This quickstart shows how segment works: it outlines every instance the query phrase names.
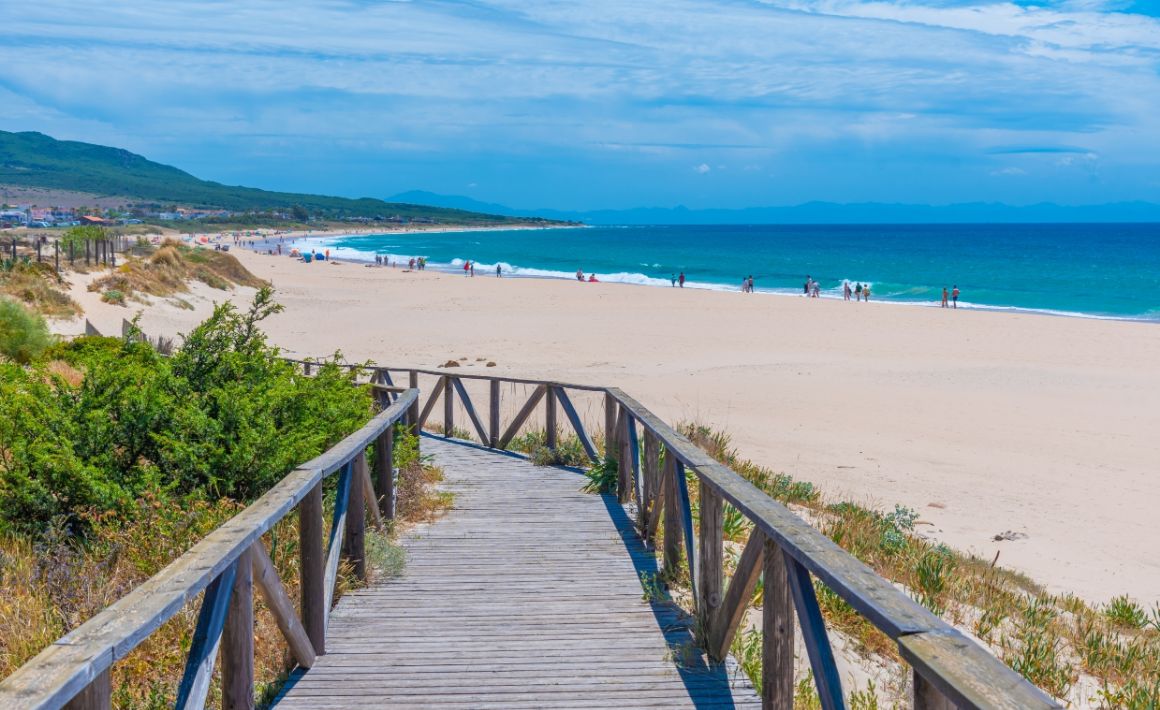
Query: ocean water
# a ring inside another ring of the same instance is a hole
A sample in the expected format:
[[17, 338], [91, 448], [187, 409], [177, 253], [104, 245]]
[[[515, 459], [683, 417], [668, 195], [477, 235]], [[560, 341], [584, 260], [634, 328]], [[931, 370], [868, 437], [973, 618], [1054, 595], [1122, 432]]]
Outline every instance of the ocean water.
[[1160, 224], [1001, 225], [723, 226], [640, 226], [396, 234], [329, 237], [321, 242], [340, 258], [372, 260], [377, 253], [405, 262], [410, 256], [426, 256], [431, 268], [458, 269], [467, 259], [477, 263], [477, 276], [493, 276], [498, 263], [508, 277], [573, 278], [578, 268], [602, 281], [670, 287], [670, 278], [684, 271], [688, 287], [738, 291], [743, 277], [753, 274], [757, 292], [800, 294], [807, 274], [820, 283], [825, 296], [840, 297], [842, 281], [871, 283], [875, 300], [931, 305], [939, 300], [942, 288], [960, 287], [960, 307], [1023, 310], [1068, 315], [1160, 321]]

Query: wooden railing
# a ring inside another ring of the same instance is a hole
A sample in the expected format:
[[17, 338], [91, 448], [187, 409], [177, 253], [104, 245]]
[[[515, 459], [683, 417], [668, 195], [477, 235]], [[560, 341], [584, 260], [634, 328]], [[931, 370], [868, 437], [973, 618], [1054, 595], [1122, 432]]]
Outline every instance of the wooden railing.
[[[374, 381], [385, 390], [393, 390], [392, 373], [408, 377], [407, 387], [418, 388], [420, 375], [437, 378], [422, 407], [416, 400], [411, 421], [418, 427], [424, 426], [442, 395], [444, 433], [454, 431], [454, 398], [458, 398], [481, 444], [504, 450], [542, 403], [547, 447], [558, 446], [557, 407], [562, 410], [589, 457], [597, 462], [599, 454], [567, 391], [603, 393], [604, 449], [620, 462], [617, 493], [620, 503], [635, 501], [637, 523], [642, 537], [651, 545], [660, 537], [664, 568], [674, 570], [681, 562], [682, 550], [688, 562], [700, 639], [712, 660], [724, 659], [752, 598], [759, 576], [764, 573], [762, 699], [766, 708], [792, 708], [794, 689], [794, 619], [800, 626], [823, 709], [846, 708], [838, 671], [813, 585], [815, 576], [894, 642], [912, 670], [915, 710], [990, 708], [1048, 709], [1062, 707], [996, 658], [993, 654], [924, 608], [885, 579], [737, 473], [719, 463], [620, 389], [547, 381], [462, 373], [449, 368], [439, 370], [372, 367]], [[754, 526], [731, 579], [725, 584], [723, 557], [723, 503], [736, 507]], [[501, 422], [500, 383], [529, 385], [531, 394], [506, 425]], [[488, 386], [488, 425], [484, 426], [462, 381], [485, 381]], [[700, 493], [700, 525], [694, 526], [686, 470], [695, 474]]]
[[[251, 505], [218, 528], [152, 578], [37, 655], [0, 684], [0, 708], [30, 710], [65, 708], [72, 710], [107, 710], [111, 702], [111, 667], [203, 592], [197, 623], [176, 700], [179, 709], [204, 707], [216, 659], [220, 656], [222, 704], [225, 708], [253, 707], [254, 641], [253, 590], [257, 587], [286, 640], [292, 656], [299, 666], [310, 669], [318, 655], [324, 654], [329, 613], [335, 593], [340, 557], [350, 561], [356, 574], [365, 578], [364, 526], [368, 514], [375, 525], [394, 513], [393, 424], [405, 418], [419, 395], [414, 388], [391, 393], [391, 402], [365, 425], [324, 454], [298, 467]], [[295, 508], [299, 517], [301, 616], [297, 614], [260, 537]], [[339, 473], [329, 535], [324, 545], [323, 480]], [[375, 446], [375, 469], [373, 482], [364, 451]]]
[[[712, 660], [724, 659], [751, 600], [760, 574], [764, 574], [762, 681], [764, 708], [792, 708], [794, 688], [794, 620], [799, 623], [823, 709], [846, 708], [838, 671], [812, 583], [815, 576], [893, 641], [912, 669], [915, 710], [986, 708], [1048, 709], [1061, 707], [979, 645], [930, 612], [737, 473], [719, 463], [618, 388], [424, 369], [371, 367], [371, 382], [386, 410], [333, 450], [292, 473], [270, 492], [143, 586], [58, 642], [0, 684], [0, 707], [58, 708], [76, 695], [69, 708], [108, 708], [109, 667], [202, 589], [207, 590], [177, 707], [201, 707], [219, 636], [223, 647], [223, 693], [238, 700], [250, 691], [248, 663], [250, 569], [275, 612], [300, 666], [307, 667], [325, 650], [325, 632], [340, 544], [358, 566], [361, 559], [361, 515], [347, 516], [372, 495], [363, 449], [375, 441], [377, 491], [386, 514], [393, 514], [390, 423], [403, 417], [415, 433], [427, 423], [441, 398], [443, 432], [453, 435], [457, 402], [483, 446], [504, 450], [539, 411], [549, 449], [559, 446], [559, 413], [561, 409], [589, 458], [597, 462], [601, 455], [569, 392], [600, 396], [605, 452], [619, 462], [618, 500], [635, 503], [637, 525], [646, 544], [660, 543], [664, 568], [674, 570], [687, 558], [701, 642]], [[266, 559], [257, 538], [297, 504], [302, 522], [302, 621], [296, 619]], [[736, 507], [754, 526], [728, 585], [723, 562], [723, 503]], [[321, 478], [341, 469], [339, 493], [329, 547], [322, 549]], [[531, 391], [505, 424], [501, 385], [526, 385]], [[487, 422], [482, 419], [465, 383], [487, 384]], [[700, 493], [700, 525], [694, 525], [686, 471], [693, 472]], [[418, 397], [420, 377], [435, 378], [423, 403]], [[310, 375], [314, 361], [295, 361]], [[395, 384], [393, 374], [407, 377], [405, 386]]]

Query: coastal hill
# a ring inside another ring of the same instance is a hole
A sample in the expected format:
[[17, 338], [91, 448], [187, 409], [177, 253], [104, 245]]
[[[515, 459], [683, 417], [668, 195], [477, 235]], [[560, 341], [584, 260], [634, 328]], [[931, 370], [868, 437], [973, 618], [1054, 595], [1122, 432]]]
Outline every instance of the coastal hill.
[[0, 185], [88, 193], [98, 196], [119, 196], [131, 201], [245, 212], [301, 208], [312, 214], [327, 218], [385, 218], [393, 216], [455, 224], [523, 224], [550, 221], [533, 216], [514, 217], [452, 208], [386, 201], [370, 198], [352, 199], [329, 196], [268, 191], [251, 187], [231, 186], [200, 179], [175, 167], [154, 162], [127, 150], [82, 142], [58, 140], [37, 132], [0, 132]]
[[444, 195], [423, 191], [409, 191], [392, 196], [388, 199], [457, 209], [482, 211], [515, 217], [534, 215], [558, 220], [577, 221], [595, 225], [664, 225], [813, 224], [969, 224], [992, 223], [1147, 223], [1160, 222], [1160, 204], [1142, 201], [1081, 205], [1064, 205], [1049, 203], [1014, 205], [992, 202], [981, 202], [934, 205], [895, 203], [841, 203], [814, 201], [795, 205], [696, 209], [683, 206], [575, 211], [542, 208], [532, 210], [515, 208], [458, 195]]

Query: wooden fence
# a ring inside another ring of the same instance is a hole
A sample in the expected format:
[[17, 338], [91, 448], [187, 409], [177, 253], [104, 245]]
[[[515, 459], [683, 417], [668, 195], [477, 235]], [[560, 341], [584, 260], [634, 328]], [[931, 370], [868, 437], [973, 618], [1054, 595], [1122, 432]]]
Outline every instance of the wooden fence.
[[[601, 455], [569, 392], [601, 395], [605, 452], [619, 462], [618, 500], [634, 502], [641, 536], [653, 544], [659, 537], [665, 568], [672, 569], [687, 559], [701, 642], [715, 661], [725, 657], [752, 598], [759, 576], [764, 574], [762, 680], [764, 708], [792, 708], [794, 688], [794, 621], [800, 625], [823, 709], [846, 708], [838, 672], [812, 582], [816, 577], [897, 644], [900, 655], [912, 666], [915, 710], [983, 708], [1044, 709], [1061, 707], [979, 645], [920, 605], [753, 484], [715, 460], [618, 388], [433, 370], [372, 367], [371, 382], [387, 409], [366, 427], [323, 456], [291, 474], [266, 495], [149, 582], [49, 648], [0, 685], [0, 702], [19, 701], [14, 707], [57, 708], [77, 695], [68, 708], [108, 708], [108, 668], [203, 588], [207, 591], [177, 707], [201, 707], [219, 637], [223, 638], [223, 692], [229, 697], [249, 691], [251, 650], [243, 632], [253, 626], [249, 608], [251, 573], [274, 610], [299, 664], [309, 668], [315, 654], [324, 653], [326, 620], [344, 527], [356, 561], [361, 559], [361, 529], [345, 511], [360, 507], [371, 493], [363, 450], [372, 440], [385, 451], [375, 459], [390, 461], [390, 423], [404, 417], [415, 432], [424, 426], [442, 399], [443, 432], [453, 434], [457, 400], [481, 444], [504, 450], [541, 406], [547, 447], [558, 447], [560, 410], [593, 462]], [[257, 537], [297, 504], [302, 518], [302, 619], [298, 621], [274, 577]], [[726, 501], [754, 524], [733, 576], [726, 584], [723, 560], [723, 514]], [[323, 558], [320, 479], [340, 469], [339, 498], [331, 540]], [[506, 423], [502, 419], [501, 384], [527, 385], [532, 391]], [[386, 513], [394, 511], [389, 465], [375, 472]], [[487, 385], [486, 424], [465, 386], [465, 381]], [[689, 492], [690, 480], [700, 487], [700, 525], [694, 525]], [[417, 397], [421, 376], [434, 379], [424, 403]], [[316, 362], [295, 360], [309, 375]]]
[[[322, 455], [296, 468], [264, 495], [149, 580], [40, 653], [0, 684], [0, 707], [25, 710], [65, 708], [72, 710], [107, 710], [111, 702], [111, 667], [204, 591], [175, 707], [181, 710], [204, 707], [216, 659], [221, 656], [221, 684], [223, 707], [253, 707], [253, 592], [256, 585], [300, 667], [311, 668], [317, 655], [325, 654], [327, 626], [341, 558], [350, 560], [357, 575], [365, 577], [364, 525], [368, 514], [375, 525], [394, 512], [393, 424], [405, 419], [419, 393], [411, 388], [392, 394], [390, 403], [367, 424]], [[260, 537], [295, 508], [299, 516], [301, 611], [299, 618]], [[323, 481], [339, 473], [329, 536], [324, 542]], [[373, 481], [365, 450], [375, 446]]]

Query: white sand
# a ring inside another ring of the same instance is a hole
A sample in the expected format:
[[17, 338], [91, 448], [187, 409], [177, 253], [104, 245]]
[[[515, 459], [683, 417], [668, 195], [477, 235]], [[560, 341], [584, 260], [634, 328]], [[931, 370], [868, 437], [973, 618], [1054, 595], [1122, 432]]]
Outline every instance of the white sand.
[[[350, 264], [303, 264], [290, 259], [235, 252], [255, 273], [274, 282], [286, 311], [266, 324], [272, 339], [293, 354], [321, 356], [340, 348], [351, 359], [373, 358], [379, 363], [430, 367], [459, 356], [491, 358], [500, 365], [486, 372], [621, 386], [667, 420], [698, 419], [730, 431], [744, 456], [818, 485], [831, 497], [915, 508], [938, 539], [1027, 573], [1055, 592], [1071, 591], [1096, 602], [1126, 592], [1150, 604], [1160, 599], [1157, 470], [1160, 456], [1160, 327], [1154, 324], [940, 309], [703, 291], [420, 273]], [[215, 292], [199, 287], [192, 312], [167, 306], [150, 309], [142, 321], [147, 333], [172, 335], [187, 330], [207, 313]], [[133, 312], [89, 298], [84, 307], [102, 330]], [[994, 543], [991, 536], [1009, 530], [1027, 534], [1027, 539]]]

